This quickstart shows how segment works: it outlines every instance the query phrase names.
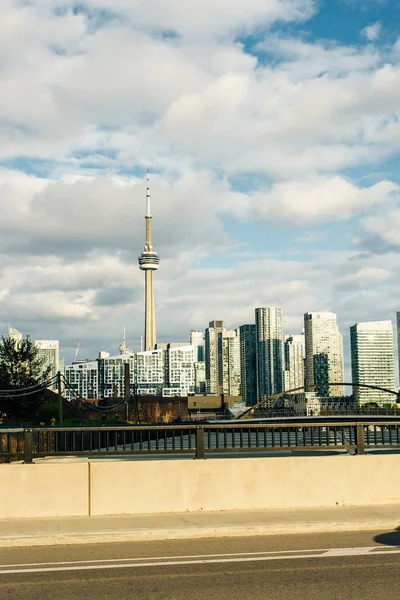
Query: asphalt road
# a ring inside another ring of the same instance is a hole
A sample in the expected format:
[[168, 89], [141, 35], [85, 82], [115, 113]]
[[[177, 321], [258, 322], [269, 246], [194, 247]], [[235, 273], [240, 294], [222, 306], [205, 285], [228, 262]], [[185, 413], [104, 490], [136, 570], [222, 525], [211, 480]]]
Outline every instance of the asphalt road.
[[378, 600], [398, 600], [400, 596], [400, 531], [393, 532], [322, 534], [155, 542], [0, 549], [0, 600], [22, 599], [27, 600], [93, 600], [123, 600], [128, 599], [153, 600], [225, 600], [284, 600], [294, 598], [298, 600], [364, 600], [369, 597]]

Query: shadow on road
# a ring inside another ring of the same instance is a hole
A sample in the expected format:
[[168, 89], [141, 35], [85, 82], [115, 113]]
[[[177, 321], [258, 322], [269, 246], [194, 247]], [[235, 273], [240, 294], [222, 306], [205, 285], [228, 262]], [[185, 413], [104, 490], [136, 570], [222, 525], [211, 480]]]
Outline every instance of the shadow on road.
[[381, 544], [391, 546], [399, 546], [400, 548], [400, 527], [397, 527], [394, 531], [386, 533], [376, 535], [374, 538], [374, 541]]

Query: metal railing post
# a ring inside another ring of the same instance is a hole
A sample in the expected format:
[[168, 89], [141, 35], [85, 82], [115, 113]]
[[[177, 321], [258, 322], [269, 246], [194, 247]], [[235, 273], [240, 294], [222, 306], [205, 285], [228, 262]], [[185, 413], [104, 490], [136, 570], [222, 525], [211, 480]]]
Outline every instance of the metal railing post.
[[364, 428], [364, 423], [357, 423], [356, 426], [356, 454], [363, 454], [365, 453], [365, 449]]
[[31, 429], [24, 429], [24, 464], [33, 464], [33, 430]]
[[197, 426], [196, 429], [196, 453], [195, 458], [198, 459], [205, 459], [205, 444], [204, 427], [202, 426]]

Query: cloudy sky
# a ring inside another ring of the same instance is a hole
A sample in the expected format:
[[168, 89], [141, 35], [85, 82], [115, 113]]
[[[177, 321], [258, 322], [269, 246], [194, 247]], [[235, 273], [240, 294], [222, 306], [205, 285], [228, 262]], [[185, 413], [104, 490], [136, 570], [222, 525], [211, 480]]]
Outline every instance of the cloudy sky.
[[156, 279], [158, 341], [188, 340], [190, 328], [204, 329], [211, 319], [223, 319], [228, 329], [253, 320], [255, 306], [283, 305], [286, 333], [301, 332], [304, 311], [336, 311], [347, 348], [349, 326], [357, 321], [391, 319], [400, 307], [400, 36], [400, 4], [399, 0], [114, 0], [1, 0], [0, 48], [0, 332], [6, 333], [8, 323], [37, 339], [60, 339], [61, 353], [69, 363], [80, 341], [82, 358], [96, 356], [99, 349], [117, 352], [125, 323], [130, 347], [137, 351], [143, 331], [143, 273], [138, 270], [137, 257], [144, 245], [145, 170], [150, 167], [155, 248], [162, 260]]

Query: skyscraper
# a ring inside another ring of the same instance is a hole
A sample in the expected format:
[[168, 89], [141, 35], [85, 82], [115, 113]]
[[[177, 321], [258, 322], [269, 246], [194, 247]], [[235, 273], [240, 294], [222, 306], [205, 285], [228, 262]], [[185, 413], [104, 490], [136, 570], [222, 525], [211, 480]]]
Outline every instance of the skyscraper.
[[[59, 340], [36, 340], [35, 345], [38, 349], [39, 356], [44, 358], [43, 369], [44, 371], [49, 365], [50, 367], [49, 379], [55, 377], [59, 369]], [[58, 383], [54, 381], [51, 387], [56, 388]]]
[[85, 399], [92, 398], [98, 398], [103, 396], [102, 391], [99, 390], [99, 364], [102, 361], [96, 360], [86, 360], [82, 361], [79, 361], [67, 366], [65, 369], [65, 377], [68, 384], [65, 388], [64, 394], [67, 400], [73, 400], [78, 396]]
[[[337, 325], [336, 314], [328, 312], [322, 312], [320, 313], [305, 313], [304, 318], [305, 344], [306, 353], [305, 374], [306, 389], [314, 391], [321, 396], [344, 396], [344, 386], [333, 386], [328, 384], [343, 382], [343, 339]], [[321, 384], [313, 387], [316, 384]]]
[[195, 350], [194, 358], [195, 362], [202, 362], [205, 360], [204, 353], [204, 332], [200, 330], [192, 330], [190, 333], [190, 344], [194, 346]]
[[186, 396], [195, 392], [195, 379], [194, 356], [194, 347], [191, 345], [181, 345], [167, 344], [166, 363], [166, 382], [167, 386], [163, 389], [163, 396]]
[[19, 343], [22, 341], [22, 333], [16, 329], [8, 325], [8, 338], [13, 340], [14, 342]]
[[205, 352], [206, 374], [206, 389], [208, 393], [219, 394], [220, 392], [219, 377], [219, 361], [218, 357], [219, 349], [218, 339], [223, 330], [223, 320], [214, 320], [209, 323], [209, 327], [205, 331]]
[[399, 374], [400, 376], [400, 312], [398, 312], [396, 313], [397, 333], [397, 342], [398, 356], [398, 360]]
[[256, 340], [257, 389], [257, 397], [258, 401], [264, 400], [269, 396], [283, 391], [284, 387], [284, 351], [283, 342], [284, 338], [283, 323], [283, 309], [278, 307], [262, 307], [255, 310]]
[[129, 382], [131, 386], [135, 380], [135, 358], [133, 353], [129, 354], [123, 354], [112, 356], [104, 356], [98, 360], [99, 366], [98, 381], [99, 395], [103, 398], [123, 398], [125, 395], [125, 383], [126, 365], [129, 365]]
[[219, 334], [218, 345], [219, 386], [220, 393], [231, 396], [240, 396], [240, 340], [235, 331], [224, 331]]
[[205, 347], [204, 332], [200, 330], [192, 330], [190, 333], [190, 342], [194, 349], [194, 361], [195, 383], [195, 393], [206, 393], [206, 375], [205, 352]]
[[135, 381], [137, 385], [137, 394], [158, 395], [162, 395], [162, 390], [165, 386], [166, 378], [166, 370], [165, 366], [166, 362], [166, 350], [158, 347], [157, 350], [145, 351], [137, 352], [135, 356]]
[[[352, 378], [353, 385], [360, 384], [373, 385], [395, 391], [394, 360], [393, 334], [392, 321], [359, 322], [350, 328], [351, 354]], [[393, 404], [396, 400], [396, 395], [367, 388], [361, 388], [353, 387], [353, 393], [359, 405], [363, 405], [369, 402], [375, 403], [381, 406], [385, 404]]]
[[156, 344], [156, 328], [155, 311], [154, 294], [153, 271], [158, 270], [160, 260], [157, 254], [153, 249], [152, 244], [152, 218], [150, 204], [149, 172], [147, 173], [146, 208], [145, 220], [146, 224], [146, 240], [144, 249], [138, 259], [140, 269], [145, 271], [145, 351], [152, 350]]
[[239, 327], [237, 330], [240, 342], [241, 383], [240, 390], [240, 394], [248, 406], [253, 406], [257, 401], [256, 368], [256, 328], [255, 324], [246, 324]]
[[303, 333], [298, 335], [293, 335], [285, 336], [284, 355], [285, 353], [285, 391], [299, 388], [304, 386], [304, 372], [305, 350], [305, 337]]
[[200, 394], [206, 393], [206, 378], [205, 361], [200, 361], [198, 362], [194, 362], [195, 384], [195, 393]]

